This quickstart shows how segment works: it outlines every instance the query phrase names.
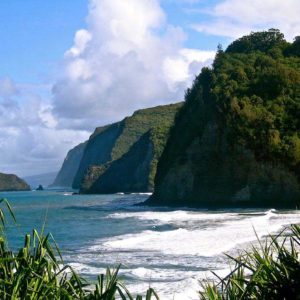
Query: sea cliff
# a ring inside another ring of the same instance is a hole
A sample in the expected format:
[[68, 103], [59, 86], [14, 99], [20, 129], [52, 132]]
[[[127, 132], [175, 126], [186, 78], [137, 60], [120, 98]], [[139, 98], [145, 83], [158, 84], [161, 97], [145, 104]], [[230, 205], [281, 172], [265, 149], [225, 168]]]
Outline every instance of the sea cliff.
[[192, 88], [187, 90], [184, 105], [179, 112], [165, 148], [158, 165], [154, 195], [146, 202], [151, 205], [181, 205], [206, 207], [210, 206], [219, 207], [225, 206], [246, 207], [295, 207], [300, 205], [300, 46], [300, 37], [296, 38], [294, 43], [288, 43], [280, 32], [272, 29], [268, 31], [253, 33], [234, 41], [224, 52], [220, 47], [216, 56], [212, 68], [204, 68], [194, 82]]
[[127, 192], [146, 192], [153, 191], [155, 174], [156, 174], [157, 163], [165, 146], [171, 126], [174, 124], [174, 118], [182, 103], [171, 104], [144, 109], [134, 112], [132, 116], [126, 118], [119, 122], [96, 128], [94, 132], [86, 142], [81, 144], [70, 150], [55, 181], [52, 186], [71, 186], [76, 189], [80, 189], [80, 193], [104, 193]]

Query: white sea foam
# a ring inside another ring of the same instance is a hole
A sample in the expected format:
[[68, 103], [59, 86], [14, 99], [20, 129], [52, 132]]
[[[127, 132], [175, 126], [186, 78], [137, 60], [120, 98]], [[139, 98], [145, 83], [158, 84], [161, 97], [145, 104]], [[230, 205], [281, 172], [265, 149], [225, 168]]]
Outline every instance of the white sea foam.
[[148, 192], [143, 192], [139, 193], [130, 193], [130, 195], [151, 195], [154, 193]]
[[105, 274], [105, 271], [107, 271], [103, 268], [98, 268], [90, 266], [91, 265], [75, 262], [68, 264], [79, 273], [82, 274], [97, 275], [101, 274]]
[[[247, 243], [256, 240], [256, 236], [260, 237], [279, 231], [283, 226], [300, 222], [300, 212], [279, 212], [273, 209], [266, 211], [232, 211], [227, 213], [221, 212], [188, 211], [180, 210], [169, 212], [135, 211], [109, 214], [106, 218], [113, 219], [135, 218], [138, 224], [145, 224], [141, 228], [150, 228], [153, 223], [153, 230], [143, 230], [137, 233], [129, 233], [117, 236], [104, 238], [94, 241], [93, 245], [84, 249], [86, 254], [82, 255], [86, 258], [79, 261], [84, 262], [75, 267], [83, 273], [99, 274], [99, 269], [93, 267], [95, 260], [103, 260], [113, 266], [117, 261], [125, 263], [126, 267], [121, 268], [121, 275], [125, 276], [128, 287], [133, 293], [142, 293], [150, 286], [154, 287], [162, 299], [171, 300], [196, 300], [200, 289], [199, 280], [213, 278], [212, 273], [207, 270], [212, 270], [222, 277], [226, 276], [230, 271], [227, 267], [227, 263], [221, 254], [236, 249], [243, 249]], [[172, 225], [172, 227], [165, 226], [163, 225]]]
[[156, 282], [151, 284], [151, 282], [147, 283], [143, 282], [135, 284], [130, 285], [132, 284], [126, 285], [133, 294], [141, 294], [141, 293], [145, 294], [145, 292], [149, 287], [149, 286], [153, 287], [158, 294], [160, 299], [169, 300], [199, 300], [198, 290], [200, 289], [198, 279], [193, 277], [176, 282]]
[[180, 210], [175, 211], [165, 212], [156, 212], [150, 211], [138, 212], [116, 213], [111, 214], [106, 217], [109, 218], [120, 219], [131, 218], [135, 218], [141, 220], [151, 220], [155, 221], [159, 223], [169, 223], [181, 221], [202, 220], [216, 220], [231, 219], [229, 218], [236, 219], [238, 214], [232, 213], [218, 213], [196, 212], [192, 212]]
[[[132, 273], [137, 275], [135, 279], [140, 279], [143, 281], [138, 281], [138, 283], [132, 284], [128, 286], [130, 290], [137, 293], [141, 293], [141, 291], [145, 291], [149, 286], [153, 287], [159, 295], [161, 299], [171, 300], [194, 300], [199, 299], [198, 291], [202, 289], [199, 283], [202, 279], [211, 280], [216, 278], [211, 272], [207, 271], [191, 271], [163, 269], [158, 269], [156, 270], [144, 268], [139, 268], [137, 269], [129, 270], [128, 273]], [[220, 270], [215, 270], [215, 272], [218, 276], [223, 277], [230, 273], [230, 269], [222, 269]]]
[[[180, 223], [184, 220], [193, 220], [198, 221], [198, 227], [188, 228], [179, 228], [174, 230], [159, 232], [160, 231], [147, 230], [140, 233], [122, 235], [101, 241], [101, 249], [111, 250], [142, 251], [155, 251], [170, 255], [185, 255], [214, 256], [230, 250], [239, 244], [247, 243], [256, 239], [256, 235], [259, 237], [278, 231], [282, 226], [295, 222], [300, 221], [300, 214], [290, 214], [287, 216], [274, 213], [274, 210], [271, 210], [260, 216], [255, 215], [241, 216], [237, 214], [215, 214], [193, 213], [181, 211], [171, 212], [146, 212], [115, 214], [109, 216], [118, 218], [129, 217], [135, 217], [139, 219], [157, 220], [161, 223]], [[202, 226], [203, 220], [211, 220], [211, 226], [203, 228]], [[91, 248], [97, 250], [97, 244]]]

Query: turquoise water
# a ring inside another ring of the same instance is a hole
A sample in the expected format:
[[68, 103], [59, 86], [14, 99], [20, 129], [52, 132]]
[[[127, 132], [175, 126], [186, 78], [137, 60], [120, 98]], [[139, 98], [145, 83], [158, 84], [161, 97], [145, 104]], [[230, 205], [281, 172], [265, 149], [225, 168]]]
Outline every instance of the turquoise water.
[[5, 197], [9, 199], [17, 219], [18, 226], [10, 225], [8, 229], [9, 245], [15, 249], [23, 244], [24, 233], [30, 233], [32, 228], [41, 229], [45, 222], [45, 232], [51, 232], [62, 251], [65, 261], [73, 267], [83, 276], [92, 280], [108, 266], [112, 267], [122, 263], [121, 276], [132, 291], [144, 291], [150, 285], [158, 291], [162, 299], [197, 299], [197, 290], [199, 290], [199, 280], [212, 276], [208, 270], [213, 270], [221, 275], [228, 273], [228, 268], [224, 253], [234, 254], [245, 247], [256, 239], [253, 226], [260, 237], [277, 231], [288, 224], [300, 222], [300, 211], [227, 210], [217, 211], [162, 208], [151, 208], [133, 205], [147, 199], [148, 195], [74, 195], [70, 192], [48, 191], [31, 191], [33, 192], [1, 193], [0, 198]]
[[14, 213], [16, 217], [18, 226], [13, 226], [13, 222], [9, 227], [8, 234], [10, 245], [15, 248], [20, 246], [25, 233], [30, 233], [34, 227], [40, 231], [45, 224], [45, 232], [51, 232], [55, 237], [55, 239], [63, 251], [73, 251], [85, 245], [89, 245], [93, 239], [108, 237], [124, 234], [128, 232], [128, 227], [130, 227], [130, 231], [134, 232], [138, 230], [134, 221], [125, 221], [115, 219], [108, 222], [106, 218], [111, 212], [118, 212], [125, 211], [132, 205], [141, 201], [145, 200], [148, 196], [136, 195], [126, 196], [120, 195], [72, 195], [72, 192], [40, 191], [33, 191], [31, 192], [18, 192], [0, 193], [0, 198], [7, 198], [13, 208]]

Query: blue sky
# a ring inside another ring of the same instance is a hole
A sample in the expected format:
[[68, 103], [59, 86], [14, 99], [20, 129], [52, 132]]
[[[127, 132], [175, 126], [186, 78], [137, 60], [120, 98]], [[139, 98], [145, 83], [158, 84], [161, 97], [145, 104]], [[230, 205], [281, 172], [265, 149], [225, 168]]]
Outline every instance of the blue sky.
[[[0, 1], [0, 18], [1, 22], [0, 31], [1, 46], [0, 49], [0, 77], [11, 77], [18, 82], [26, 82], [31, 83], [44, 82], [48, 80], [52, 72], [55, 72], [57, 65], [63, 57], [63, 53], [72, 46], [74, 34], [79, 28], [84, 28], [86, 25], [85, 19], [88, 11], [88, 0], [54, 0], [50, 1], [34, 0], [10, 0], [8, 1]], [[193, 10], [200, 5], [178, 3], [166, 0], [162, 2], [162, 6], [166, 13], [169, 23], [183, 28], [187, 34], [186, 47], [199, 48], [206, 50], [212, 50], [216, 49], [216, 45], [220, 42], [226, 45], [230, 39], [219, 36], [213, 36], [206, 34], [202, 34], [190, 28], [191, 23], [196, 23], [199, 18], [199, 13]], [[201, 7], [206, 7], [212, 5], [215, 1], [209, 1], [209, 5], [201, 3]], [[210, 19], [205, 14], [201, 14], [202, 19]]]
[[16, 173], [22, 176], [57, 171], [69, 149], [88, 138], [95, 127], [120, 120], [137, 109], [183, 100], [184, 90], [191, 85], [193, 79], [203, 67], [211, 64], [218, 43], [222, 44], [224, 48], [234, 39], [255, 30], [264, 30], [272, 27], [280, 29], [289, 41], [300, 34], [300, 0], [294, 0], [147, 0], [53, 0], [49, 1], [35, 0], [2, 0], [0, 4], [0, 126], [0, 172]]
[[5, 0], [0, 2], [0, 21], [1, 19], [0, 34], [1, 43], [0, 52], [0, 77], [4, 77], [8, 76], [19, 82], [35, 83], [38, 81], [46, 80], [49, 75], [49, 68], [50, 72], [62, 57], [64, 52], [72, 45], [74, 33], [77, 29], [85, 26], [85, 18], [87, 14], [87, 0], [64, 1], [60, 0], [43, 1], [41, 0]]

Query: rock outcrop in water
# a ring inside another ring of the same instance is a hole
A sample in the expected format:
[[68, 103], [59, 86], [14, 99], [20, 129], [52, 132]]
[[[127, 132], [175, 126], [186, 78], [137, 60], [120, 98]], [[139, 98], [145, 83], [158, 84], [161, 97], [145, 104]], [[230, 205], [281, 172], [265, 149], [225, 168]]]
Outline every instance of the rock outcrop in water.
[[154, 195], [146, 203], [153, 205], [182, 205], [207, 207], [212, 206], [294, 207], [300, 204], [300, 42], [300, 37], [296, 38], [293, 44], [286, 42], [279, 30], [270, 30], [266, 32], [253, 33], [232, 43], [225, 52], [219, 49], [212, 68], [204, 68], [201, 73], [195, 80], [192, 88], [187, 91], [185, 104], [179, 112], [164, 151], [158, 164]]
[[24, 180], [13, 174], [8, 174], [0, 173], [0, 191], [29, 191], [30, 189], [30, 187]]

